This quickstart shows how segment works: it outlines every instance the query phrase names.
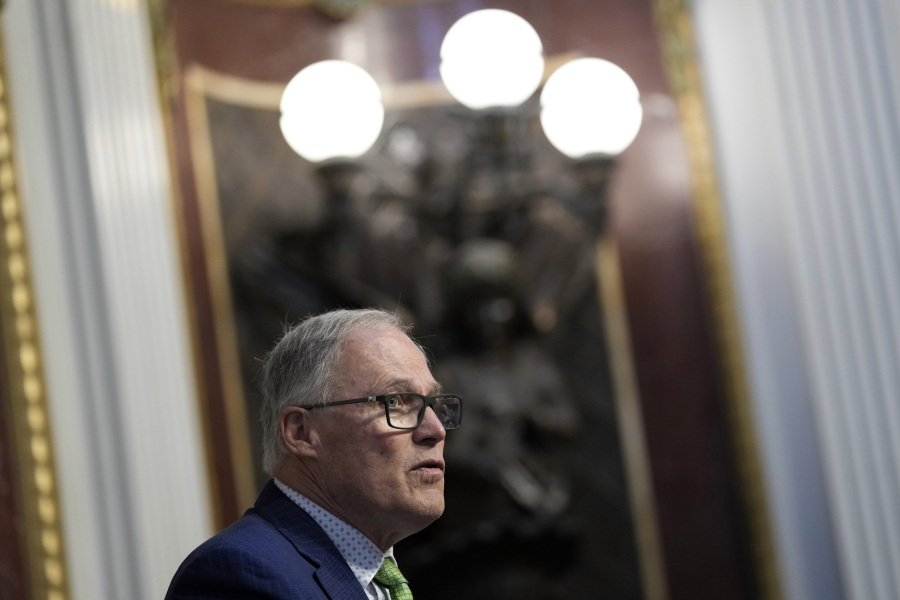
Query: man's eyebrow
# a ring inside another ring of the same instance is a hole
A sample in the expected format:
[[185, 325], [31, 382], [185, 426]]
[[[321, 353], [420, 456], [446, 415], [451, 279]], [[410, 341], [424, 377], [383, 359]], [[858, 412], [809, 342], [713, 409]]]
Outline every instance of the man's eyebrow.
[[[380, 387], [385, 391], [381, 393], [406, 392], [412, 392], [413, 380], [406, 378], [399, 378], [390, 380], [381, 386]], [[443, 386], [437, 382], [429, 388], [429, 395], [440, 394], [443, 390]]]

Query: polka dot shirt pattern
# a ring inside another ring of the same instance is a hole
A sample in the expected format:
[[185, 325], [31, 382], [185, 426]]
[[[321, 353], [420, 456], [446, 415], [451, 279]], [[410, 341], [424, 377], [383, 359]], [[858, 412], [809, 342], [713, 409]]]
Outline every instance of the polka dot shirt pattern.
[[370, 600], [390, 600], [387, 590], [373, 581], [386, 557], [393, 558], [393, 547], [384, 553], [359, 530], [337, 518], [330, 513], [277, 479], [275, 479], [276, 486], [289, 498], [310, 515], [325, 532], [335, 545], [365, 591]]

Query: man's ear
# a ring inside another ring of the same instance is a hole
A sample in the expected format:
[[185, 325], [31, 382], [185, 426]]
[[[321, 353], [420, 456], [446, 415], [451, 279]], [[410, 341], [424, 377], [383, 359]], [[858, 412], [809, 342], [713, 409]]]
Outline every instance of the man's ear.
[[311, 416], [307, 410], [299, 407], [288, 407], [282, 412], [279, 422], [280, 433], [282, 441], [290, 453], [301, 458], [315, 458], [317, 454], [317, 446], [314, 442], [316, 437], [311, 425]]

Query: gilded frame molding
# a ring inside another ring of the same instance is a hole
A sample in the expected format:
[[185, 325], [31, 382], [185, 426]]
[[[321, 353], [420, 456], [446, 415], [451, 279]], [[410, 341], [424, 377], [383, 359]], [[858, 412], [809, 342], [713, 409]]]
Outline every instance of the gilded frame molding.
[[[692, 210], [697, 228], [704, 271], [704, 290], [711, 303], [718, 363], [724, 382], [732, 446], [734, 450], [753, 561], [753, 569], [760, 597], [766, 600], [780, 600], [783, 595], [770, 512], [755, 428], [750, 389], [745, 366], [739, 316], [730, 265], [724, 215], [716, 175], [714, 152], [694, 36], [689, 0], [653, 0], [652, 4], [667, 80], [678, 107], [682, 131], [686, 141], [692, 187]], [[181, 83], [173, 79], [171, 48], [167, 42], [161, 0], [150, 0], [150, 13], [155, 25], [157, 62], [160, 67], [161, 92], [165, 103]], [[221, 81], [218, 73], [202, 69], [192, 74], [184, 74], [185, 87], [195, 89], [177, 90], [189, 97], [202, 89], [204, 94], [220, 98], [241, 93], [241, 83]], [[639, 543], [657, 553], [658, 562], [648, 568], [663, 577], [665, 567], [659, 547], [658, 532], [637, 531], [638, 536], [648, 536]], [[269, 6], [294, 6], [315, 4], [314, 0], [229, 0], [236, 3]], [[598, 271], [608, 273], [617, 251], [614, 244], [603, 246], [598, 252]], [[617, 377], [616, 385], [634, 386], [633, 365], [612, 364]], [[614, 317], [609, 334], [618, 337], [613, 346], [620, 347], [629, 340], [626, 322], [616, 323]], [[621, 302], [621, 282], [615, 282], [602, 290], [605, 304]], [[277, 102], [281, 87], [271, 84], [267, 93]], [[651, 599], [664, 597], [664, 580], [660, 579], [662, 592], [647, 594]], [[382, 4], [407, 3], [413, 0], [376, 0]], [[216, 257], [216, 251], [210, 252], [209, 240], [204, 240], [209, 257]], [[610, 274], [603, 274], [600, 281], [611, 281]], [[636, 464], [626, 468], [647, 468]], [[434, 91], [420, 90], [426, 96]], [[637, 418], [633, 412], [627, 419]]]
[[70, 597], [50, 421], [50, 414], [42, 363], [42, 356], [23, 207], [18, 185], [5, 60], [4, 41], [0, 32], [0, 224], [3, 234], [0, 252], [0, 315], [3, 325], [3, 348], [8, 386], [4, 391], [8, 397], [16, 480], [24, 524], [23, 549], [31, 599], [64, 600]]
[[678, 107], [682, 129], [686, 142], [693, 193], [693, 209], [697, 225], [705, 277], [706, 292], [711, 301], [719, 366], [724, 380], [732, 443], [735, 452], [760, 597], [766, 600], [780, 600], [783, 596], [765, 480], [763, 474], [744, 354], [740, 322], [731, 269], [723, 209], [716, 175], [715, 156], [697, 53], [689, 0], [654, 0], [654, 11], [667, 78]]
[[[32, 597], [63, 600], [69, 596], [49, 414], [27, 242], [18, 187], [3, 48], [0, 37], [0, 223], [4, 233], [0, 249], [0, 312], [4, 325], [4, 350], [7, 360], [12, 431], [25, 524], [25, 542]], [[669, 82], [677, 100], [688, 148], [694, 192], [694, 207], [706, 273], [707, 291], [713, 303], [720, 364], [726, 383], [734, 445], [738, 461], [761, 596], [769, 600], [779, 600], [782, 595], [771, 522], [754, 426], [737, 310], [727, 249], [727, 238], [715, 171], [713, 150], [694, 40], [688, 0], [655, 0], [654, 7]], [[616, 367], [627, 372], [627, 365]]]

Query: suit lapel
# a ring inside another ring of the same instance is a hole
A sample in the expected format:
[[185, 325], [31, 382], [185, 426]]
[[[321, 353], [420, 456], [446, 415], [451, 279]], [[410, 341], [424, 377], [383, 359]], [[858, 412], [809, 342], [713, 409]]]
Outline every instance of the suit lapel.
[[367, 600], [365, 593], [341, 554], [322, 528], [303, 510], [277, 488], [273, 481], [269, 481], [258, 498], [255, 507], [258, 514], [274, 525], [306, 560], [317, 567], [315, 578], [326, 594], [333, 600]]

